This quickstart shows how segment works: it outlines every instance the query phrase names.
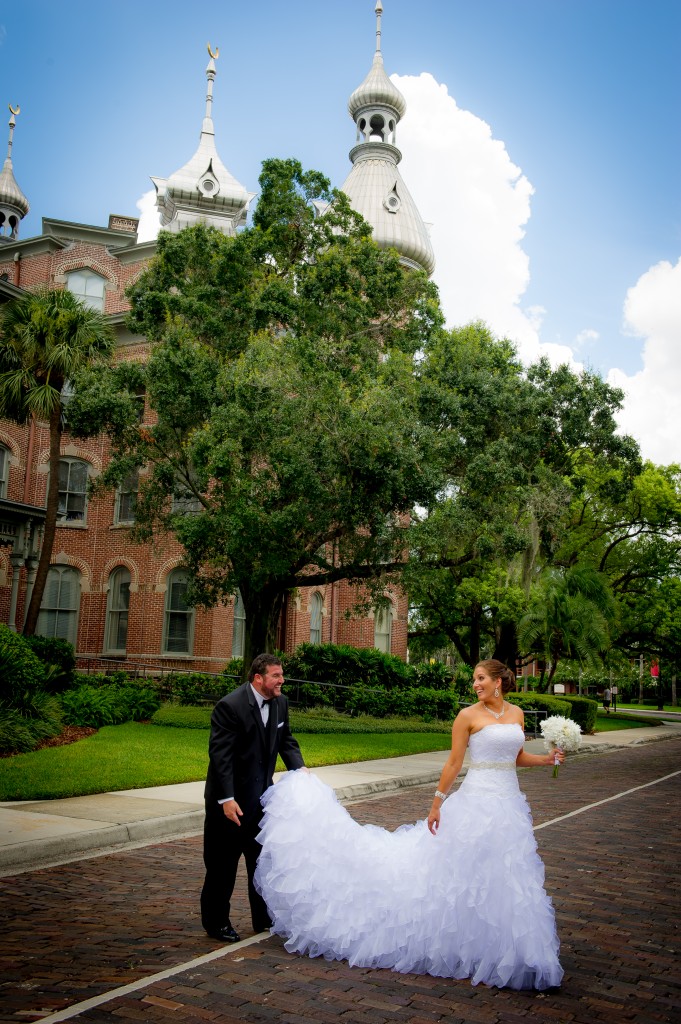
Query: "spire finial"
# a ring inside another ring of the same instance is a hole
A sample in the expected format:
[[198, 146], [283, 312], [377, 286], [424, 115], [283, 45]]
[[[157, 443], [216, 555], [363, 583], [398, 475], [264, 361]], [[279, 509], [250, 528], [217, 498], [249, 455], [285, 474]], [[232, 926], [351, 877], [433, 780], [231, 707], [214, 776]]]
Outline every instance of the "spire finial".
[[17, 103], [16, 109], [10, 104], [7, 105], [11, 115], [9, 122], [9, 129], [10, 129], [7, 155], [7, 159], [10, 160], [13, 141], [13, 133], [16, 122], [15, 118], [20, 112], [20, 107]]
[[377, 0], [375, 7], [376, 19], [376, 54], [381, 56], [381, 18], [383, 11], [383, 7], [382, 0]]
[[219, 47], [215, 47], [215, 53], [208, 42], [207, 48], [210, 59], [206, 69], [207, 81], [207, 86], [206, 105], [202, 131], [213, 136], [214, 132], [212, 122], [213, 85], [216, 72], [215, 65], [215, 61], [219, 56]]

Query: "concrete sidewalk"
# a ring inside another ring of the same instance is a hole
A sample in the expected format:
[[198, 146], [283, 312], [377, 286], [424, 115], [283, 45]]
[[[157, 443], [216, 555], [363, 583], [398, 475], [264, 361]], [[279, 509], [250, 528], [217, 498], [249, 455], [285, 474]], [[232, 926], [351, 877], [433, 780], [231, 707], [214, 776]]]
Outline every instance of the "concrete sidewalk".
[[[64, 799], [0, 803], [0, 877], [115, 850], [145, 845], [152, 842], [198, 834], [203, 828], [203, 781], [170, 786], [131, 790]], [[378, 793], [436, 782], [447, 757], [447, 750], [408, 756], [316, 768], [313, 773], [335, 790], [340, 800], [349, 802]], [[681, 735], [681, 722], [667, 722], [660, 727], [631, 729], [584, 737], [578, 757]], [[526, 750], [542, 753], [545, 748], [541, 738], [526, 742]]]

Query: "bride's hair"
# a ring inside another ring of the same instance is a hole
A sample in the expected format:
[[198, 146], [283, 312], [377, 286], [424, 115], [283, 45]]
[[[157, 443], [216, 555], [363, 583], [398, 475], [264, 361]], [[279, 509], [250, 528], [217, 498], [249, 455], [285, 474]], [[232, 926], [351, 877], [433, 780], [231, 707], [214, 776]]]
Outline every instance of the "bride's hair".
[[500, 680], [501, 684], [502, 693], [506, 694], [516, 689], [516, 678], [514, 672], [503, 663], [495, 659], [488, 659], [478, 663], [478, 667], [482, 668], [493, 680]]

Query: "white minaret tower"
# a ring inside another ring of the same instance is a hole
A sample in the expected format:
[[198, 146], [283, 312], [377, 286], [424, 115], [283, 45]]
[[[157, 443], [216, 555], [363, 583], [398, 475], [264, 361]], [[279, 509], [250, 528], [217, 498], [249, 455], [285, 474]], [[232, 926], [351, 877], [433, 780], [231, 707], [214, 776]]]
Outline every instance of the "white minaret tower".
[[229, 235], [234, 235], [238, 227], [245, 224], [249, 205], [255, 193], [250, 193], [231, 175], [218, 156], [215, 144], [215, 134], [212, 117], [213, 87], [216, 72], [215, 61], [220, 53], [218, 49], [213, 53], [209, 43], [208, 50], [210, 59], [206, 69], [207, 81], [206, 105], [198, 149], [189, 161], [167, 179], [151, 177], [157, 193], [156, 204], [160, 212], [162, 228], [175, 233], [189, 226], [199, 223], [208, 224]]
[[397, 124], [406, 111], [406, 100], [385, 73], [381, 48], [381, 18], [383, 11], [382, 0], [376, 0], [376, 49], [371, 69], [363, 82], [351, 95], [347, 108], [357, 127], [356, 146], [349, 152], [353, 167], [342, 188], [349, 198], [351, 205], [373, 227], [373, 238], [381, 248], [393, 247], [397, 250], [404, 265], [432, 274], [435, 264], [434, 254], [427, 229], [398, 169], [402, 154], [395, 144]]
[[9, 104], [10, 115], [9, 128], [9, 138], [7, 154], [0, 176], [0, 244], [15, 241], [18, 235], [19, 223], [29, 211], [29, 204], [25, 196], [17, 184], [14, 176], [11, 155], [16, 117], [20, 112], [20, 108], [17, 104], [16, 110]]

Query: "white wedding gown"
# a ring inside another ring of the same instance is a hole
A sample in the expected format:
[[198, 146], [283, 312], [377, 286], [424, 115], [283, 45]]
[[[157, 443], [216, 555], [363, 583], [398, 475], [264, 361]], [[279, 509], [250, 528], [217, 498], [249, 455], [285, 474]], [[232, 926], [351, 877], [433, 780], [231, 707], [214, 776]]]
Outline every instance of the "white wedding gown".
[[424, 820], [391, 833], [374, 825], [359, 825], [339, 803], [333, 791], [314, 776], [301, 770], [285, 774], [262, 798], [265, 813], [259, 838], [262, 848], [254, 882], [268, 905], [275, 933], [285, 937], [287, 951], [347, 960], [352, 965], [455, 978], [470, 977], [473, 984], [542, 989], [558, 985], [562, 977], [553, 909], [543, 887], [544, 867], [537, 853], [528, 804], [518, 785], [514, 762], [525, 738], [518, 724], [492, 724], [470, 736], [470, 767], [459, 789], [443, 803], [438, 835], [431, 835]]

